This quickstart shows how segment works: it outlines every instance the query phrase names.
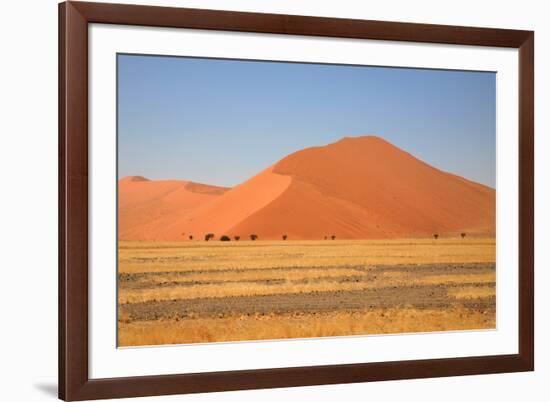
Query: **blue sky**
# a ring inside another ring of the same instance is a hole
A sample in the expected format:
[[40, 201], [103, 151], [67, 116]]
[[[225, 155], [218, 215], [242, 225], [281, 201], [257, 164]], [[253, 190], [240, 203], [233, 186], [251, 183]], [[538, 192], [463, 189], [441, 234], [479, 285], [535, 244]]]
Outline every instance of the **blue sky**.
[[290, 153], [307, 147], [332, 143], [345, 136], [378, 135], [433, 166], [490, 186], [495, 187], [496, 97], [496, 74], [489, 72], [472, 72], [254, 61], [223, 60], [158, 56], [118, 55], [118, 134], [119, 176], [140, 175], [153, 179], [183, 179], [217, 185], [232, 186], [244, 181]]

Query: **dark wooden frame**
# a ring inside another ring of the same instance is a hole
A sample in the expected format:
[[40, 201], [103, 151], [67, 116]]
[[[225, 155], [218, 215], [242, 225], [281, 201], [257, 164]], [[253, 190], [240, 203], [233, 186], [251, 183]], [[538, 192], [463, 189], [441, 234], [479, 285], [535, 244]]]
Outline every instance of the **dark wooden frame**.
[[[534, 268], [533, 264], [534, 206], [534, 32], [527, 31], [372, 21], [144, 6], [75, 2], [59, 4], [59, 398], [66, 400], [76, 400], [283, 387], [510, 372], [534, 371]], [[519, 354], [507, 355], [286, 368], [119, 378], [89, 379], [88, 368], [88, 23], [99, 23], [319, 36], [506, 47], [519, 49], [519, 301]]]

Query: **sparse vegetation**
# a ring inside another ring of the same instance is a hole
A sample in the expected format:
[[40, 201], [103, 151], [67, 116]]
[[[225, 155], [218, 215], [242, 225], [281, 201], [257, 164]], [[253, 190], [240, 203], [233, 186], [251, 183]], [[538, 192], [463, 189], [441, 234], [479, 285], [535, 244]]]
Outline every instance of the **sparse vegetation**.
[[333, 234], [331, 237], [332, 240], [335, 240], [336, 238], [335, 234], [334, 236]]
[[466, 233], [463, 232], [460, 234], [462, 236], [460, 237], [464, 239], [466, 237]]
[[193, 235], [190, 235], [188, 236], [189, 240], [193, 240]]
[[287, 240], [288, 237], [285, 233], [283, 236], [282, 234], [282, 239], [285, 240]]
[[433, 234], [433, 238], [437, 240], [439, 238], [439, 234]]
[[436, 244], [429, 239], [364, 241], [344, 240], [329, 244], [323, 241], [263, 241], [252, 247], [243, 244], [213, 242], [200, 246], [186, 242], [172, 243], [120, 242], [119, 247], [119, 343], [125, 346], [176, 343], [307, 337], [462, 329], [495, 328], [495, 239], [471, 239], [443, 238]]
[[258, 236], [255, 234], [251, 234], [250, 236], [250, 240], [254, 241], [258, 239]]
[[204, 239], [206, 240], [204, 241], [208, 241], [214, 238], [215, 235], [212, 233], [208, 233], [209, 234], [206, 234]]
[[[359, 240], [341, 240], [336, 244], [327, 245], [323, 240], [315, 241], [266, 241], [258, 244], [249, 250], [243, 248], [243, 244], [234, 244], [230, 247], [219, 247], [219, 243], [212, 243], [198, 248], [192, 243], [179, 242], [169, 243], [133, 242], [119, 241], [119, 272], [129, 274], [136, 273], [194, 271], [215, 272], [220, 269], [238, 269], [241, 273], [246, 269], [278, 269], [290, 266], [301, 268], [325, 268], [334, 266], [357, 267], [372, 265], [385, 265], [399, 263], [408, 264], [437, 263], [454, 263], [495, 262], [495, 240], [471, 238], [462, 240], [456, 238], [440, 239], [436, 247], [432, 239], [380, 240], [365, 241]], [[206, 252], [209, 258], [204, 258]]]
[[229, 236], [225, 235], [223, 235], [220, 237], [220, 241], [229, 241], [231, 240]]
[[447, 310], [435, 309], [397, 308], [390, 309], [382, 308], [354, 311], [340, 311], [315, 314], [245, 315], [216, 318], [190, 318], [182, 321], [174, 320], [139, 321], [119, 322], [119, 342], [121, 346], [140, 346], [160, 344], [172, 344], [206, 342], [225, 342], [239, 340], [255, 340], [297, 338], [372, 334], [424, 332], [428, 327], [441, 331], [495, 328], [495, 315], [458, 306]]
[[234, 235], [234, 240], [237, 241], [241, 240], [240, 239], [240, 236], [236, 235], [235, 237]]

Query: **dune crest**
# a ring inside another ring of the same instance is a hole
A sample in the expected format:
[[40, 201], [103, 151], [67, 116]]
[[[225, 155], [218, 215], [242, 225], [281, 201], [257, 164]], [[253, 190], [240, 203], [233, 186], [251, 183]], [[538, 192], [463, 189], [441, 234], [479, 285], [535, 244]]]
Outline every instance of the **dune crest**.
[[[238, 235], [230, 230], [238, 222], [242, 222], [277, 199], [290, 185], [291, 178], [287, 176], [273, 173], [271, 166], [254, 177], [228, 191], [222, 196], [202, 205], [178, 221], [166, 231], [167, 239], [176, 240], [178, 231], [182, 230], [187, 234], [196, 234], [202, 238], [207, 233], [214, 233], [217, 238], [225, 234]], [[243, 238], [249, 234], [242, 234]]]
[[[126, 182], [120, 181], [119, 186], [133, 187], [133, 193], [120, 202], [120, 215], [125, 216], [128, 205], [150, 205], [141, 209], [133, 209], [134, 214], [141, 213], [150, 217], [144, 224], [137, 224], [138, 218], [126, 219], [133, 222], [132, 230], [119, 233], [129, 240], [183, 240], [191, 234], [197, 239], [208, 233], [246, 238], [254, 232], [261, 239], [280, 239], [284, 233], [291, 239], [320, 239], [333, 235], [341, 239], [362, 239], [430, 236], [435, 233], [442, 235], [456, 235], [463, 231], [474, 235], [493, 236], [495, 232], [495, 190], [482, 185], [432, 167], [379, 137], [365, 136], [361, 137], [346, 137], [332, 144], [304, 149], [289, 155], [257, 175], [231, 190], [210, 186], [194, 192], [187, 187], [189, 182]], [[154, 190], [144, 195], [139, 187], [154, 186]], [[158, 206], [159, 200], [170, 203], [170, 208]], [[163, 208], [170, 210], [170, 214], [158, 213]]]
[[343, 139], [327, 146], [308, 148], [287, 156], [274, 166], [273, 172], [292, 177], [292, 184], [287, 191], [271, 204], [246, 220], [237, 224], [232, 230], [246, 233], [254, 228], [268, 238], [278, 238], [283, 233], [294, 239], [321, 238], [334, 235], [338, 238], [361, 239], [430, 236], [435, 233], [455, 235], [463, 231], [479, 235], [495, 235], [495, 190], [439, 170], [423, 162], [379, 137], [365, 136]]
[[142, 176], [127, 176], [119, 180], [122, 182], [141, 182], [150, 181], [150, 180]]

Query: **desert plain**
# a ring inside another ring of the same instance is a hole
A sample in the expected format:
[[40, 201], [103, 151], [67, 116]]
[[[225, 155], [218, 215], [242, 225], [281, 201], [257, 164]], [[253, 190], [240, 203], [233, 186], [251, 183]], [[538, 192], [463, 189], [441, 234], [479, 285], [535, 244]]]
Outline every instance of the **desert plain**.
[[124, 346], [332, 336], [495, 328], [495, 241], [490, 239], [457, 239], [348, 240], [298, 241], [294, 242], [270, 241], [161, 243], [121, 242], [119, 250], [119, 345]]
[[490, 329], [496, 326], [495, 190], [433, 167], [378, 137], [366, 136], [343, 139], [333, 144], [305, 149], [289, 155], [238, 186], [227, 188], [181, 180], [151, 180], [137, 176], [119, 179], [118, 290], [118, 346], [129, 346], [398, 333]]

